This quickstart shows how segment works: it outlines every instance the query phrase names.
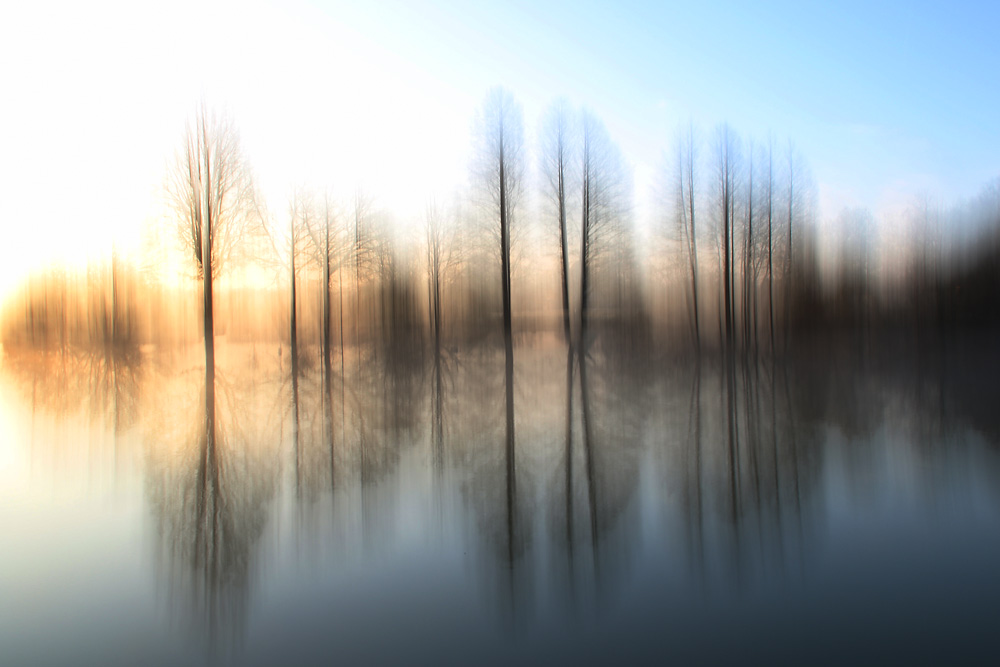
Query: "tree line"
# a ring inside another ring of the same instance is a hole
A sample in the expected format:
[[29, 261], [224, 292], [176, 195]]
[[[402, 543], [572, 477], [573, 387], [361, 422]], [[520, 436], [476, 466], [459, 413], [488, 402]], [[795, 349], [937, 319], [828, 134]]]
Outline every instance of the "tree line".
[[[468, 190], [445, 202], [428, 202], [422, 223], [403, 239], [390, 214], [360, 190], [346, 202], [323, 190], [295, 189], [284, 207], [270, 207], [260, 193], [233, 118], [201, 106], [188, 126], [167, 181], [170, 218], [195, 283], [167, 284], [115, 253], [102, 265], [92, 265], [83, 279], [63, 270], [29, 278], [4, 309], [3, 338], [6, 343], [127, 345], [145, 341], [192, 340], [197, 322], [208, 368], [214, 363], [215, 338], [221, 334], [287, 341], [293, 362], [299, 358], [302, 335], [318, 348], [326, 367], [349, 348], [356, 354], [423, 354], [429, 341], [434, 349], [499, 334], [511, 355], [516, 334], [548, 331], [560, 335], [570, 349], [585, 350], [595, 342], [634, 347], [651, 344], [699, 355], [706, 351], [776, 355], [786, 350], [793, 332], [819, 323], [866, 327], [893, 322], [992, 321], [1000, 212], [996, 184], [986, 188], [976, 202], [949, 212], [927, 207], [915, 220], [892, 281], [880, 269], [865, 211], [844, 211], [840, 258], [833, 275], [820, 276], [811, 178], [794, 146], [743, 140], [726, 124], [702, 139], [693, 124], [681, 132], [661, 174], [654, 240], [637, 236], [628, 163], [596, 114], [556, 101], [539, 124], [537, 188], [529, 188], [523, 114], [511, 92], [497, 88], [488, 94], [475, 121], [476, 158]], [[976, 218], [975, 232], [964, 244], [951, 239], [949, 230], [961, 216]], [[168, 318], [174, 301], [188, 304], [182, 318]], [[166, 319], [178, 319], [175, 337], [160, 323]], [[538, 210], [528, 207], [529, 190], [537, 194]], [[222, 312], [216, 296], [221, 284], [224, 294]]]

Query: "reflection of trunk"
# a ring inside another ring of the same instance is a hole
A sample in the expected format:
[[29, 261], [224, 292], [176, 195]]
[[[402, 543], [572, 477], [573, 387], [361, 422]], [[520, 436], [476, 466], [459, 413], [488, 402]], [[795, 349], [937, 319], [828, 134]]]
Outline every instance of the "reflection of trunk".
[[794, 414], [787, 372], [787, 365], [782, 365], [786, 404], [789, 422], [789, 439], [791, 450], [791, 461], [793, 480], [793, 490], [797, 529], [797, 541], [800, 551], [798, 562], [802, 564], [802, 538], [803, 534], [799, 477], [799, 468], [797, 444], [796, 440]]
[[331, 489], [335, 487], [335, 451], [333, 429], [332, 388], [332, 372], [328, 360], [324, 370], [323, 395], [324, 435], [329, 448], [330, 456], [330, 467]]
[[570, 585], [572, 590], [574, 580], [573, 535], [573, 451], [572, 434], [573, 412], [573, 351], [571, 345], [567, 354], [566, 412], [565, 440], [566, 476], [565, 480], [566, 530], [566, 537], [568, 557], [568, 570]]
[[341, 373], [342, 425], [345, 421], [343, 414], [343, 410], [346, 399], [345, 393], [346, 389], [345, 361], [344, 342], [344, 334], [343, 311], [344, 302], [343, 295], [343, 278], [342, 265], [338, 269], [339, 297], [339, 307], [338, 305], [339, 321], [340, 349]]
[[197, 520], [195, 536], [194, 565], [196, 571], [204, 571], [206, 592], [209, 596], [208, 603], [213, 623], [215, 619], [215, 595], [218, 589], [222, 563], [220, 550], [222, 497], [220, 468], [218, 459], [215, 396], [215, 370], [209, 367], [206, 371], [205, 390], [205, 414], [204, 431], [202, 435], [197, 478], [196, 500]]
[[[215, 366], [214, 327], [213, 294], [213, 279], [210, 261], [206, 261], [203, 266], [203, 329], [206, 363], [206, 374], [214, 378]], [[204, 257], [211, 257], [211, 233], [205, 233], [205, 244], [206, 248]]]
[[432, 383], [432, 419], [431, 423], [434, 471], [436, 475], [440, 476], [443, 470], [444, 453], [443, 448], [443, 385], [441, 351], [437, 344], [435, 347]]
[[595, 579], [599, 580], [598, 563], [598, 521], [597, 510], [598, 506], [597, 491], [595, 480], [596, 472], [595, 468], [594, 443], [590, 397], [586, 371], [587, 367], [586, 355], [582, 349], [578, 356], [580, 371], [580, 377], [582, 400], [583, 432], [583, 442], [584, 446], [588, 489], [589, 518], [591, 537], [591, 543], [595, 574]]
[[692, 440], [689, 445], [689, 473], [693, 478], [685, 485], [688, 495], [688, 502], [689, 538], [692, 551], [692, 563], [704, 575], [703, 562], [704, 547], [703, 540], [703, 529], [701, 455], [702, 444], [701, 440], [700, 417], [701, 407], [700, 403], [701, 367], [700, 361], [696, 361], [689, 411], [689, 434], [693, 429]]
[[[745, 425], [747, 443], [746, 444], [753, 484], [753, 490], [757, 516], [761, 517], [761, 503], [760, 474], [758, 456], [758, 441], [756, 405], [758, 383], [754, 379], [751, 373], [749, 355], [744, 355], [742, 362], [743, 373]], [[755, 370], [758, 364], [754, 362]]]
[[739, 457], [738, 444], [736, 436], [735, 393], [735, 363], [733, 357], [733, 351], [728, 345], [725, 355], [726, 392], [727, 454], [729, 473], [730, 519], [733, 535], [735, 572], [738, 570], [740, 560], [739, 551], [739, 498], [738, 475]]
[[776, 410], [776, 375], [775, 360], [773, 352], [773, 331], [772, 333], [772, 352], [770, 361], [771, 369], [770, 379], [771, 425], [774, 485], [776, 516], [776, 525], [778, 540], [778, 544], [782, 546], [778, 553], [784, 561], [784, 543], [782, 519], [782, 505], [777, 433]]
[[299, 372], [295, 347], [293, 347], [291, 366], [292, 396], [293, 418], [293, 444], [295, 463], [296, 494], [298, 497], [301, 492], [301, 460], [299, 426], [299, 395], [298, 378]]
[[515, 454], [514, 409], [514, 397], [513, 356], [512, 342], [508, 331], [505, 343], [505, 351], [506, 441], [505, 453], [506, 465], [506, 499], [508, 555], [512, 578], [511, 584], [513, 587], [513, 567], [515, 552], [516, 520], [516, 477]]

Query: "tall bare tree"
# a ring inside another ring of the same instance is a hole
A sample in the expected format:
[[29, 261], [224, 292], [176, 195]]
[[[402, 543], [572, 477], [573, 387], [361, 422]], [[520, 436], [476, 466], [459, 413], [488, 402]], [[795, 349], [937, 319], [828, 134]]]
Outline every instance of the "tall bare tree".
[[774, 181], [773, 162], [773, 139], [768, 140], [768, 169], [766, 186], [767, 208], [767, 263], [768, 285], [769, 330], [770, 344], [770, 355], [774, 356], [774, 317], [773, 300], [774, 292], [773, 269], [773, 250], [774, 246], [773, 235], [773, 206], [774, 200], [773, 185]]
[[801, 195], [799, 191], [800, 181], [803, 177], [796, 150], [793, 143], [789, 141], [786, 154], [787, 164], [787, 202], [786, 239], [784, 277], [784, 320], [785, 329], [784, 348], [787, 353], [791, 327], [791, 311], [794, 249], [793, 240], [793, 229], [795, 225], [796, 210], [799, 206], [799, 199]]
[[523, 126], [521, 109], [510, 93], [502, 88], [494, 88], [489, 93], [483, 105], [478, 119], [479, 143], [479, 176], [489, 203], [491, 218], [496, 222], [490, 224], [497, 232], [499, 244], [504, 339], [506, 347], [512, 347], [511, 278], [511, 239], [515, 216], [522, 192], [523, 160]]
[[584, 112], [581, 125], [581, 244], [580, 285], [580, 329], [581, 343], [585, 343], [593, 286], [594, 271], [602, 255], [617, 247], [621, 239], [616, 237], [623, 233], [622, 223], [625, 181], [618, 149], [611, 141], [603, 124], [597, 117], [588, 112]]
[[354, 342], [357, 348], [358, 361], [359, 365], [362, 357], [360, 348], [362, 315], [361, 311], [362, 301], [362, 286], [368, 279], [372, 272], [376, 257], [374, 250], [374, 224], [371, 199], [359, 189], [355, 193], [353, 205], [353, 241], [351, 252], [354, 265], [355, 293]]
[[289, 204], [288, 250], [288, 261], [290, 288], [290, 351], [293, 381], [297, 381], [298, 361], [298, 325], [297, 282], [298, 273], [303, 264], [301, 258], [305, 248], [306, 232], [313, 217], [312, 204], [308, 196], [301, 191], [297, 191]]
[[444, 247], [441, 214], [436, 204], [431, 203], [426, 206], [426, 252], [428, 287], [429, 318], [436, 356], [440, 353], [441, 338], [440, 334], [442, 314], [441, 309], [441, 282], [444, 259]]
[[748, 143], [749, 157], [746, 167], [747, 180], [746, 191], [746, 212], [743, 242], [743, 258], [742, 265], [743, 273], [741, 305], [742, 320], [741, 324], [744, 349], [750, 350], [754, 323], [751, 315], [752, 303], [756, 289], [755, 274], [755, 267], [754, 200], [754, 145], [752, 140]]
[[551, 107], [544, 122], [542, 158], [542, 170], [545, 180], [546, 195], [553, 205], [555, 217], [558, 224], [564, 337], [568, 345], [572, 345], [571, 340], [567, 216], [567, 173], [570, 161], [570, 109], [565, 101], [559, 100]]
[[230, 259], [255, 215], [255, 200], [253, 182], [248, 164], [243, 154], [239, 136], [231, 117], [211, 112], [203, 105], [197, 111], [193, 124], [187, 126], [183, 149], [179, 155], [169, 183], [169, 193], [178, 216], [178, 228], [182, 242], [191, 254], [203, 286], [203, 323], [207, 371], [214, 374], [214, 318], [213, 283]]
[[701, 342], [698, 281], [699, 274], [698, 259], [695, 190], [695, 144], [693, 124], [690, 124], [687, 133], [678, 143], [677, 151], [675, 207], [675, 218], [682, 246], [682, 251], [686, 257], [690, 277], [693, 327], [697, 356], [700, 360]]
[[716, 205], [722, 239], [722, 274], [724, 302], [723, 320], [725, 329], [724, 338], [724, 345], [727, 350], [732, 348], [734, 331], [733, 320], [733, 235], [735, 216], [736, 165], [737, 161], [736, 146], [736, 137], [728, 125], [723, 125], [717, 130], [716, 141], [716, 170], [717, 182]]
[[[344, 245], [343, 230], [338, 227], [333, 203], [329, 191], [323, 194], [322, 215], [317, 214], [307, 217], [305, 221], [311, 243], [313, 259], [318, 264], [322, 274], [323, 293], [322, 298], [322, 320], [321, 327], [325, 377], [329, 379], [331, 368], [331, 288], [332, 272], [335, 267], [339, 275], [344, 256]], [[343, 302], [343, 283], [338, 279], [340, 291], [339, 311], [341, 318], [340, 322], [341, 346], [343, 345], [343, 322], [342, 318]]]

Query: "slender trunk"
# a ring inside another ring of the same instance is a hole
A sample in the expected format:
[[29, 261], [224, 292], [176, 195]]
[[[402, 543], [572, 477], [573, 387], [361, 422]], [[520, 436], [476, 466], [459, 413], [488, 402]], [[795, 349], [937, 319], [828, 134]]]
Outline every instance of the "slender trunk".
[[328, 381], [331, 373], [331, 330], [330, 326], [331, 314], [330, 283], [331, 277], [330, 254], [330, 225], [329, 212], [327, 209], [325, 218], [324, 235], [323, 289], [322, 312], [323, 321], [322, 325], [323, 341], [324, 369]]
[[[214, 323], [213, 292], [213, 279], [210, 259], [206, 259], [203, 264], [203, 315], [205, 355], [207, 372], [214, 378], [215, 366]], [[211, 258], [212, 248], [211, 232], [207, 229], [204, 235], [204, 258]]]
[[770, 348], [770, 353], [773, 358], [774, 352], [774, 321], [773, 298], [774, 289], [773, 286], [773, 242], [772, 238], [773, 218], [773, 166], [772, 149], [769, 144], [768, 159], [767, 204], [768, 261], [768, 305]]
[[580, 353], [585, 354], [586, 337], [588, 321], [590, 253], [591, 198], [590, 147], [589, 135], [585, 127], [583, 149], [582, 200], [581, 248], [582, 258], [581, 262], [580, 325]]
[[219, 559], [221, 486], [220, 482], [218, 452], [216, 445], [217, 432], [215, 402], [215, 370], [207, 368], [205, 383], [205, 420], [198, 469], [196, 474], [197, 482], [196, 508], [197, 520], [197, 527], [195, 535], [194, 566], [203, 570], [210, 593], [214, 592], [214, 585]]
[[753, 277], [753, 251], [752, 247], [753, 237], [753, 155], [751, 146], [749, 166], [747, 225], [746, 235], [744, 239], [743, 278], [743, 303], [742, 308], [744, 349], [749, 349], [751, 344], [751, 331], [750, 310], [751, 288]]
[[557, 149], [558, 153], [557, 160], [557, 190], [561, 259], [561, 276], [564, 335], [567, 345], [572, 345], [569, 305], [569, 293], [568, 248], [566, 224], [564, 157], [564, 140], [562, 127], [560, 126]]
[[791, 149], [789, 149], [789, 189], [787, 219], [787, 236], [785, 288], [785, 330], [784, 347], [787, 354], [791, 326], [792, 271], [793, 255], [793, 239], [792, 235], [793, 223], [794, 179], [794, 167]]
[[112, 346], [117, 346], [119, 342], [121, 335], [119, 328], [118, 316], [119, 304], [117, 269], [117, 254], [113, 243], [112, 245], [110, 273], [111, 303], [110, 322], [110, 342]]
[[302, 472], [302, 459], [300, 441], [299, 404], [299, 392], [298, 379], [299, 371], [293, 346], [291, 369], [292, 395], [293, 423], [292, 422], [293, 434], [293, 447], [295, 462], [295, 476], [296, 498], [301, 498]]
[[360, 313], [361, 291], [361, 228], [360, 195], [356, 194], [355, 209], [355, 245], [354, 249], [355, 269], [355, 309], [354, 328], [355, 336], [354, 343], [357, 349], [358, 361], [359, 367], [361, 362], [360, 339]]
[[594, 449], [595, 448], [589, 391], [586, 371], [587, 367], [586, 355], [582, 351], [578, 355], [581, 389], [583, 426], [583, 439], [588, 489], [588, 499], [591, 546], [596, 581], [600, 584], [598, 551], [599, 533], [598, 510], [598, 490], [596, 486], [596, 465]]
[[202, 131], [204, 146], [203, 154], [204, 162], [200, 183], [201, 187], [200, 198], [202, 225], [201, 233], [202, 251], [201, 257], [203, 282], [203, 316], [206, 363], [206, 371], [214, 380], [215, 366], [213, 285], [213, 241], [215, 221], [211, 198], [209, 193], [211, 181], [210, 158], [206, 130], [203, 122]]
[[685, 456], [685, 501], [687, 512], [689, 545], [691, 565], [702, 575], [704, 574], [703, 558], [703, 528], [702, 505], [700, 405], [701, 362], [696, 358], [695, 367], [688, 413], [688, 435], [692, 438], [686, 443]]
[[[511, 569], [511, 575], [513, 578], [513, 567], [516, 550], [517, 529], [516, 520], [516, 461], [514, 407], [514, 391], [513, 356], [509, 341], [505, 346], [505, 404], [506, 408], [505, 433], [506, 489], [507, 530], [508, 562]], [[508, 334], [507, 341], [511, 340]]]
[[295, 236], [294, 221], [293, 219], [291, 234], [292, 244], [290, 256], [290, 346], [291, 362], [294, 375], [297, 370], [298, 354], [297, 329], [297, 305], [296, 282], [295, 245]]
[[512, 323], [510, 281], [510, 238], [506, 170], [502, 131], [501, 129], [499, 163], [499, 198], [501, 242], [501, 275], [503, 323], [505, 346], [510, 347], [512, 339]]
[[434, 337], [435, 349], [439, 351], [441, 346], [441, 332], [442, 320], [441, 297], [440, 270], [436, 268], [434, 275], [434, 308], [433, 312], [434, 324]]
[[334, 436], [332, 398], [332, 386], [331, 379], [328, 375], [324, 384], [323, 408], [324, 410], [324, 434], [328, 445], [330, 456], [330, 474], [331, 490], [335, 489], [336, 454]]
[[345, 370], [344, 347], [344, 335], [343, 312], [343, 287], [342, 266], [338, 266], [339, 306], [338, 304], [339, 322], [340, 350], [341, 364], [341, 375], [343, 380]]
[[427, 272], [428, 316], [428, 325], [431, 329], [432, 339], [434, 336], [435, 323], [434, 312], [434, 259], [433, 255], [434, 233], [434, 218], [429, 214], [427, 220], [428, 225], [427, 232], [427, 245], [426, 250]]
[[689, 131], [689, 142], [687, 158], [689, 223], [690, 227], [689, 238], [690, 250], [689, 250], [695, 335], [696, 349], [696, 355], [700, 360], [701, 352], [701, 343], [698, 288], [698, 266], [697, 231], [695, 217], [694, 186], [694, 162], [693, 129]]
[[567, 373], [565, 443], [565, 458], [566, 462], [565, 481], [566, 542], [567, 543], [568, 571], [571, 593], [572, 594], [574, 583], [574, 560], [573, 553], [574, 549], [573, 502], [573, 448], [572, 435], [573, 413], [573, 351], [571, 346], [567, 353]]
[[725, 344], [728, 351], [732, 346], [732, 295], [731, 290], [732, 286], [731, 279], [732, 271], [730, 247], [731, 243], [731, 201], [732, 195], [731, 190], [730, 163], [728, 130], [725, 130], [723, 139], [722, 174], [722, 196], [724, 243], [723, 251], [724, 277], [725, 338]]

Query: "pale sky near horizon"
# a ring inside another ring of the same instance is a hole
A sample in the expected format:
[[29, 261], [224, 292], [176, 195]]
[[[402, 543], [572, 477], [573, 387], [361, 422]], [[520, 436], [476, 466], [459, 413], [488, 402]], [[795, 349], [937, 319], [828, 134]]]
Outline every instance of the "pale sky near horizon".
[[475, 113], [490, 86], [505, 85], [523, 106], [528, 144], [547, 105], [560, 96], [601, 116], [634, 172], [637, 215], [652, 216], [651, 193], [664, 151], [670, 150], [678, 127], [693, 121], [706, 137], [724, 120], [745, 138], [792, 140], [811, 168], [823, 219], [835, 217], [844, 206], [866, 206], [879, 216], [900, 209], [922, 194], [948, 205], [973, 195], [1000, 174], [1000, 133], [997, 129], [1000, 4], [904, 2], [528, 2], [197, 2], [26, 3], [5, 8], [0, 26], [0, 184], [0, 225], [0, 293], [37, 265], [102, 252], [114, 237], [127, 248], [144, 222], [163, 214], [158, 192], [187, 120], [201, 98], [232, 112], [271, 208], [281, 212], [292, 185], [331, 186], [346, 194], [359, 184], [406, 223], [433, 196], [442, 197], [468, 177], [470, 136]]

